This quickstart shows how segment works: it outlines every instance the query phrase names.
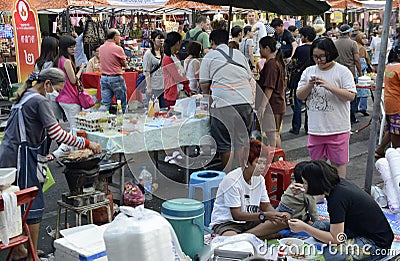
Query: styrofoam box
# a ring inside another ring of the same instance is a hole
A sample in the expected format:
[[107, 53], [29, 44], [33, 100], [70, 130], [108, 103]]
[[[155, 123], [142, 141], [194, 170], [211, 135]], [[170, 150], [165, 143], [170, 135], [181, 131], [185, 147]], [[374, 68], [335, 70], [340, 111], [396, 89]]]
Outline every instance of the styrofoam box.
[[79, 227], [79, 229], [73, 228], [66, 230], [62, 233], [66, 237], [58, 239], [54, 241], [55, 253], [55, 260], [64, 261], [107, 261], [106, 251], [105, 244], [103, 238], [103, 234], [106, 227], [105, 225], [101, 226], [95, 226], [91, 224]]
[[[9, 238], [11, 238], [19, 235], [22, 234], [22, 227], [21, 208], [19, 207], [17, 207], [17, 215], [19, 218], [9, 227], [8, 228], [8, 232]], [[13, 185], [9, 187], [2, 190], [0, 190], [0, 194], [6, 192], [15, 192], [20, 190], [21, 189], [17, 186], [13, 186]], [[2, 236], [4, 232], [3, 229], [0, 229], [0, 233]]]

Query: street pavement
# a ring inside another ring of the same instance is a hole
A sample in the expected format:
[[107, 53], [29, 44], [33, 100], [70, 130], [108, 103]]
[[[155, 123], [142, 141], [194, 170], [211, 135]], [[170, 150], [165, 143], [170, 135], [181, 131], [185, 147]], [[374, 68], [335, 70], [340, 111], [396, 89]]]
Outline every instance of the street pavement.
[[[56, 226], [57, 210], [57, 200], [61, 199], [61, 193], [68, 191], [66, 180], [63, 176], [63, 168], [54, 162], [49, 165], [57, 183], [45, 193], [46, 211], [41, 226], [39, 240], [39, 248], [48, 253], [53, 252], [53, 239], [48, 235], [47, 231], [54, 230]], [[347, 179], [363, 188], [365, 180], [368, 149], [369, 127], [362, 131], [351, 135], [350, 142], [350, 161], [347, 168]], [[307, 147], [307, 136], [302, 128], [300, 134], [295, 135], [288, 132], [291, 127], [292, 109], [288, 107], [287, 112], [284, 118], [282, 136], [282, 146], [287, 156], [287, 160], [298, 162], [309, 159]], [[158, 183], [159, 187], [155, 195], [151, 201], [146, 202], [145, 206], [154, 210], [160, 212], [162, 202], [166, 199], [181, 197], [186, 197], [188, 191], [188, 187], [180, 183], [166, 181], [166, 178], [158, 173], [154, 182]], [[129, 169], [125, 174], [125, 180], [132, 179], [132, 172], [137, 176], [140, 171], [140, 165], [152, 165], [151, 158], [147, 153], [127, 156], [133, 158], [134, 162], [129, 164]], [[183, 179], [183, 171], [176, 168], [169, 168], [164, 164], [160, 164], [160, 170], [168, 177], [174, 179], [180, 175], [180, 179]], [[357, 118], [361, 121], [351, 127], [355, 130], [367, 124], [370, 118], [357, 113]], [[381, 179], [375, 169], [372, 184], [378, 184], [382, 183]], [[69, 218], [69, 223], [74, 226], [74, 219], [71, 214]], [[368, 112], [372, 115], [372, 104], [369, 100], [369, 108]], [[0, 260], [5, 260], [5, 254], [0, 252]], [[150, 166], [148, 170], [155, 169]], [[118, 198], [117, 194], [114, 199]]]

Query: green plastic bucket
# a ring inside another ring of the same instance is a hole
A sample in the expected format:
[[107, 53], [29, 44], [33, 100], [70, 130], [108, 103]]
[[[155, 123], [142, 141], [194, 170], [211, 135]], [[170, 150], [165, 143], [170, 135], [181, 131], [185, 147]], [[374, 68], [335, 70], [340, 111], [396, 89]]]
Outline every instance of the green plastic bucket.
[[183, 252], [193, 259], [196, 254], [198, 254], [204, 245], [204, 207], [202, 203], [196, 200], [184, 198], [179, 198], [166, 201], [162, 204], [161, 213], [171, 224], [176, 234]]

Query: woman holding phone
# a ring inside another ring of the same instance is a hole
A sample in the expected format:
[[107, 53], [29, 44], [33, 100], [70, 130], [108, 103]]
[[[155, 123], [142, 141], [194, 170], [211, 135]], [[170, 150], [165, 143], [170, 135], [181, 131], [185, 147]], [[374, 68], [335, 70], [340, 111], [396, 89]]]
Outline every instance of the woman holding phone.
[[350, 123], [350, 101], [354, 100], [356, 93], [356, 86], [352, 74], [349, 69], [334, 61], [338, 56], [338, 52], [332, 39], [323, 37], [314, 41], [312, 45], [310, 54], [316, 65], [306, 68], [301, 77], [296, 94], [299, 100], [307, 100], [308, 126], [308, 149], [312, 160], [329, 160], [333, 166], [337, 168], [340, 177], [346, 178], [346, 165], [349, 160], [349, 142], [351, 126]]

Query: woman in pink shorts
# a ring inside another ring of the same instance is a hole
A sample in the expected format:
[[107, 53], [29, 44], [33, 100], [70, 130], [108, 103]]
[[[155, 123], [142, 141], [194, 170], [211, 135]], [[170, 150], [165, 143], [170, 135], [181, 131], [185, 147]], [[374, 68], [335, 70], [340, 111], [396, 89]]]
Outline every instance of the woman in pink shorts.
[[340, 177], [345, 178], [346, 174], [346, 165], [349, 160], [349, 142], [351, 126], [350, 123], [350, 101], [354, 100], [356, 92], [356, 88], [352, 73], [348, 68], [333, 61], [338, 57], [338, 52], [333, 42], [330, 38], [319, 38], [313, 42], [310, 54], [312, 59], [316, 64], [305, 69], [301, 77], [296, 93], [298, 98], [306, 101], [308, 116], [309, 135], [308, 142], [308, 147], [310, 154], [311, 160], [324, 160], [328, 159], [337, 170]]

